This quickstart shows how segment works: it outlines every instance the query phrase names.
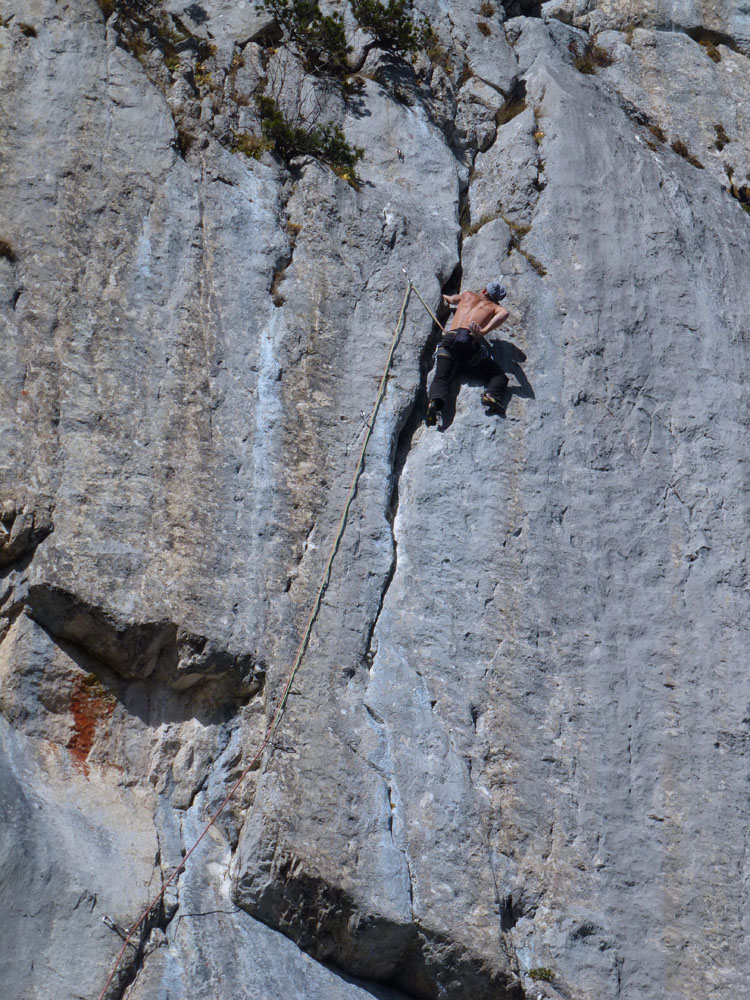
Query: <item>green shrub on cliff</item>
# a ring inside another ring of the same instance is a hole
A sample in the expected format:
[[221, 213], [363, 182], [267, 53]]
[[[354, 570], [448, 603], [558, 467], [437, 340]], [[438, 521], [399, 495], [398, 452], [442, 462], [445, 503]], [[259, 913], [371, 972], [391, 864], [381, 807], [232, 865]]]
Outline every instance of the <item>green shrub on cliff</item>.
[[273, 97], [259, 94], [256, 98], [262, 136], [286, 162], [296, 156], [310, 155], [333, 167], [347, 180], [353, 181], [355, 164], [362, 158], [364, 150], [350, 145], [339, 126], [317, 123], [310, 125], [296, 124], [288, 119]]
[[347, 58], [352, 48], [347, 42], [342, 16], [338, 14], [324, 15], [316, 0], [261, 0], [257, 8], [272, 15], [287, 38], [301, 57], [306, 69], [312, 72], [325, 73], [335, 76], [343, 76], [349, 72]]
[[418, 23], [413, 20], [411, 0], [390, 0], [386, 3], [382, 3], [377, 0], [351, 0], [351, 7], [357, 21], [374, 39], [378, 47], [392, 52], [397, 55], [403, 55], [414, 52], [425, 45], [430, 32], [429, 22], [424, 18]]

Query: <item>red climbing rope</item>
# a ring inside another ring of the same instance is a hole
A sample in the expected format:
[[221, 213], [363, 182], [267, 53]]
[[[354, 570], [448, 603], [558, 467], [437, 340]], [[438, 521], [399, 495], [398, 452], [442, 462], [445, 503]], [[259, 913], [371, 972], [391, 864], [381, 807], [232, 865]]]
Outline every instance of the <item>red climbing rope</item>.
[[367, 425], [367, 429], [344, 507], [322, 576], [321, 582], [281, 698], [260, 746], [231, 788], [179, 865], [162, 886], [161, 890], [152, 900], [134, 925], [127, 931], [123, 945], [106, 982], [99, 996], [99, 1000], [103, 1000], [132, 938], [164, 896], [169, 887], [184, 869], [189, 859], [221, 814], [249, 773], [257, 763], [270, 742], [281, 720], [291, 688], [309, 643], [314, 623], [317, 617], [330, 580], [332, 565], [344, 533], [346, 522], [364, 464], [365, 453], [373, 432], [376, 417], [385, 394], [388, 374], [400, 335], [408, 302], [413, 285], [407, 274], [407, 286], [376, 399]]

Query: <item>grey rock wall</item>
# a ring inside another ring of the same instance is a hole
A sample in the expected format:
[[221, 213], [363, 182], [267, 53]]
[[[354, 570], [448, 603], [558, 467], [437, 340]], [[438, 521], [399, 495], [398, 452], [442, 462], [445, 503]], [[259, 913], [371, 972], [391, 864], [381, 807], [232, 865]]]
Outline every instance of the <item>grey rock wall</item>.
[[511, 316], [492, 347], [511, 379], [506, 420], [485, 415], [474, 379], [462, 380], [438, 430], [421, 423], [437, 330], [413, 293], [350, 516], [304, 661], [273, 743], [129, 948], [107, 996], [229, 998], [561, 997], [588, 1000], [741, 996], [748, 991], [747, 930], [747, 474], [748, 154], [748, 60], [727, 8], [633, 22], [601, 5], [556, 6], [553, 19], [533, 7], [425, 4], [436, 37], [412, 64], [371, 48], [347, 97], [334, 94], [324, 111], [364, 153], [356, 187], [310, 156], [286, 164], [266, 150], [244, 157], [237, 139], [253, 127], [252, 91], [265, 71], [292, 101], [295, 79], [269, 16], [231, 4], [133, 6], [11, 1], [0, 26], [4, 168], [1, 176], [0, 721], [2, 728], [2, 954], [12, 997], [98, 997], [123, 942], [109, 923], [130, 927], [193, 843], [259, 744], [286, 682], [337, 526], [406, 288], [403, 267], [433, 310], [443, 289], [476, 288], [503, 273]]
[[541, 5], [545, 15], [557, 17], [590, 31], [599, 32], [607, 29], [628, 30], [635, 28], [653, 29], [667, 32], [680, 31], [688, 32], [707, 45], [722, 41], [746, 54], [750, 51], [750, 13], [746, 4], [737, 0], [641, 0], [636, 4], [626, 0], [549, 0]]

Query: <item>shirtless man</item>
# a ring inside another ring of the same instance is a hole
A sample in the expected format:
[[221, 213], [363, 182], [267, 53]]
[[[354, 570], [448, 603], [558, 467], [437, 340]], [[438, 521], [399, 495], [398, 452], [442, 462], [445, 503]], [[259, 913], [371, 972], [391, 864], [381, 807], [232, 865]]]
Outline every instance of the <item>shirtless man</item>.
[[479, 294], [467, 291], [460, 294], [442, 296], [445, 303], [457, 306], [450, 330], [442, 339], [438, 347], [435, 374], [429, 390], [429, 400], [425, 420], [428, 425], [434, 426], [449, 390], [451, 381], [459, 365], [470, 370], [485, 382], [486, 388], [482, 395], [482, 403], [501, 415], [506, 414], [502, 396], [508, 384], [508, 378], [492, 357], [488, 347], [483, 342], [484, 337], [503, 323], [509, 316], [508, 311], [498, 303], [507, 295], [505, 289], [497, 282], [491, 282]]

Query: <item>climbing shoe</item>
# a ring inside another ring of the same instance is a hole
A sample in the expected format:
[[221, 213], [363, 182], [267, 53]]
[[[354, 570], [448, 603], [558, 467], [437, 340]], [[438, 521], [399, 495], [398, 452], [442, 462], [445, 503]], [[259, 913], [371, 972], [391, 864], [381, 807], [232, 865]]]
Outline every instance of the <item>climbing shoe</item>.
[[425, 417], [425, 423], [429, 426], [434, 426], [437, 424], [438, 416], [440, 409], [439, 401], [436, 399], [431, 399], [428, 404]]
[[481, 400], [482, 404], [489, 408], [490, 411], [502, 416], [506, 416], [506, 408], [503, 403], [488, 392], [486, 390], [482, 395]]

